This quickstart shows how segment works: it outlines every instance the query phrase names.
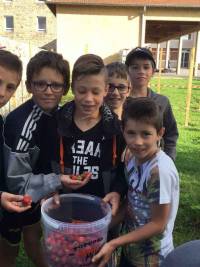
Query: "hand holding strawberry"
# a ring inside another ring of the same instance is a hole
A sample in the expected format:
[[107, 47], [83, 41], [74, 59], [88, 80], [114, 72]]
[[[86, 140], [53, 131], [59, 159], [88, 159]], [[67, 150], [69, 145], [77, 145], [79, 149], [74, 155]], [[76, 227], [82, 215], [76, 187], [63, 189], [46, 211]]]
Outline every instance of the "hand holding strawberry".
[[73, 190], [76, 190], [80, 188], [88, 183], [92, 175], [93, 174], [89, 172], [85, 172], [80, 175], [73, 175], [75, 174], [69, 175], [61, 175], [61, 181], [64, 186]]
[[19, 212], [17, 213], [23, 212], [27, 210], [32, 206], [30, 205], [23, 205], [23, 202], [24, 196], [20, 195], [16, 195], [5, 192], [3, 192], [1, 196], [1, 205], [2, 207], [10, 212]]
[[92, 174], [91, 172], [84, 172], [80, 175], [81, 174], [77, 175], [70, 175], [70, 178], [73, 180], [77, 180], [82, 181], [86, 179], [91, 178]]

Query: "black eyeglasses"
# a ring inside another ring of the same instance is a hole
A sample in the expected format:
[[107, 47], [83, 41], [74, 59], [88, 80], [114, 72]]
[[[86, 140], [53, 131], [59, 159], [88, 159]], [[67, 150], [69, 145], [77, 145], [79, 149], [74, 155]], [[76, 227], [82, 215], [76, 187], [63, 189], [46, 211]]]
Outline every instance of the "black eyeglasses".
[[45, 81], [41, 80], [37, 81], [32, 81], [32, 86], [33, 84], [34, 89], [40, 92], [42, 92], [46, 91], [48, 87], [50, 87], [52, 91], [52, 92], [57, 93], [61, 92], [64, 88], [64, 84], [55, 82], [49, 83]]
[[109, 93], [113, 93], [116, 88], [120, 94], [124, 94], [128, 93], [129, 89], [129, 86], [127, 86], [123, 84], [116, 85], [112, 83], [109, 83], [108, 92]]

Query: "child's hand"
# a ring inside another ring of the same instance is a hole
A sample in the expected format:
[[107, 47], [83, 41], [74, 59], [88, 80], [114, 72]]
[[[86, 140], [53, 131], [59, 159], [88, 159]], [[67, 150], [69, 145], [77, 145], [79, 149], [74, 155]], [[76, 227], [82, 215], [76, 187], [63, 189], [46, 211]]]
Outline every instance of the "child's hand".
[[121, 159], [121, 161], [125, 163], [127, 165], [130, 160], [133, 156], [133, 155], [129, 149], [130, 148], [126, 147], [122, 154]]
[[96, 263], [97, 267], [102, 267], [106, 266], [106, 265], [111, 257], [112, 254], [115, 249], [111, 244], [109, 241], [108, 243], [106, 243], [96, 255], [92, 258], [92, 262], [95, 263]]
[[113, 216], [116, 215], [117, 212], [119, 208], [120, 204], [120, 194], [116, 192], [111, 192], [109, 193], [105, 196], [103, 200], [107, 203], [109, 203], [111, 205], [112, 213]]
[[84, 172], [82, 175], [61, 175], [61, 181], [64, 186], [73, 190], [76, 190], [80, 188], [88, 183], [92, 175], [92, 174], [88, 172]]
[[19, 212], [17, 213], [23, 212], [31, 208], [31, 201], [25, 205], [24, 204], [24, 196], [20, 195], [16, 195], [4, 192], [3, 192], [1, 196], [1, 205], [2, 207], [10, 212]]
[[44, 201], [45, 201], [49, 198], [52, 197], [53, 199], [53, 200], [50, 207], [51, 209], [59, 207], [60, 203], [60, 197], [58, 192], [54, 192], [50, 194], [41, 200], [40, 204], [42, 205]]

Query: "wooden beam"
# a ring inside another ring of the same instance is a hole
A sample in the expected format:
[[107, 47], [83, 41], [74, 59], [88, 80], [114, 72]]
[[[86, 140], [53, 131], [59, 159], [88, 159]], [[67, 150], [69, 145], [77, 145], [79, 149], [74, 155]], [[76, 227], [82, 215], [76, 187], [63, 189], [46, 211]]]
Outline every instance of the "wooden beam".
[[190, 22], [184, 21], [153, 21], [147, 20], [146, 23], [146, 27], [145, 42], [148, 43], [158, 43], [166, 41], [172, 39], [174, 39], [183, 35], [185, 35], [200, 30], [200, 22], [194, 22], [188, 21]]
[[190, 54], [190, 67], [189, 72], [188, 85], [186, 101], [186, 109], [185, 122], [185, 126], [188, 127], [189, 119], [190, 107], [192, 92], [192, 83], [194, 67], [195, 51], [195, 47], [193, 47]]

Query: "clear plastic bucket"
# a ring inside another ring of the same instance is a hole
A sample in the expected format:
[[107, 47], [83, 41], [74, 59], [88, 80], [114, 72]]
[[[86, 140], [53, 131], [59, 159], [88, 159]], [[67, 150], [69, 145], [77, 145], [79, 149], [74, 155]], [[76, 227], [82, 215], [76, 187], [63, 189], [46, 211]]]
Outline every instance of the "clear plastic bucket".
[[89, 195], [77, 194], [65, 194], [60, 196], [60, 205], [56, 206], [51, 198], [45, 201], [42, 205], [41, 211], [42, 215], [42, 220], [44, 231], [44, 245], [48, 261], [49, 267], [96, 267], [91, 261], [92, 257], [97, 253], [106, 241], [107, 237], [108, 226], [111, 220], [111, 210], [110, 206], [97, 197]]

